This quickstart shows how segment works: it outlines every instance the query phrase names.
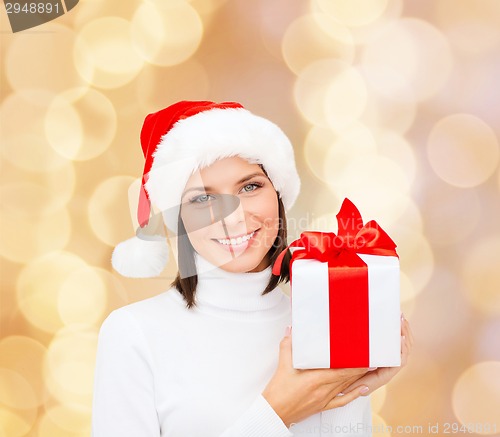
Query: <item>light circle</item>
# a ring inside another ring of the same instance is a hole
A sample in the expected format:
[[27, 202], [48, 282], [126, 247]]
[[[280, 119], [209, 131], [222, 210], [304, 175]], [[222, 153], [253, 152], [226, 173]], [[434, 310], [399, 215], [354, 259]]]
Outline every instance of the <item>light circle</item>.
[[34, 392], [30, 385], [28, 380], [13, 370], [0, 368], [0, 416], [2, 419], [2, 423], [0, 427], [0, 434], [3, 430], [6, 436], [13, 437], [21, 437], [27, 435], [34, 424], [36, 419], [37, 407], [34, 406], [36, 400]]
[[85, 25], [79, 32], [73, 50], [73, 58], [76, 69], [85, 81], [94, 86], [110, 89], [120, 87], [130, 82], [139, 72], [143, 66], [144, 61], [134, 48], [131, 41], [131, 35], [130, 22], [120, 17], [112, 16], [98, 18]]
[[15, 167], [25, 171], [50, 173], [67, 165], [69, 161], [57, 153], [50, 145], [45, 135], [44, 124], [47, 108], [55, 94], [39, 90], [23, 90], [25, 91], [11, 94], [4, 99], [0, 107], [0, 115], [2, 134], [2, 146], [0, 150], [2, 157]]
[[357, 69], [352, 67], [347, 67], [334, 78], [326, 91], [324, 104], [327, 121], [330, 127], [335, 130], [341, 130], [355, 121], [363, 114], [368, 100], [368, 92], [366, 84], [363, 77]]
[[[6, 78], [13, 89], [19, 91], [41, 89], [57, 93], [72, 87], [86, 85], [74, 66], [71, 56], [66, 55], [72, 51], [74, 46], [76, 35], [74, 31], [68, 27], [52, 21], [43, 25], [43, 31], [36, 34], [29, 31], [16, 33], [5, 54], [2, 65], [4, 65]], [[88, 65], [82, 65], [82, 70], [87, 75], [92, 75], [92, 67]], [[6, 38], [7, 34], [2, 36]]]
[[57, 153], [68, 159], [79, 161], [85, 161], [99, 156], [109, 147], [116, 133], [117, 123], [117, 115], [113, 104], [104, 94], [92, 89], [82, 95], [80, 89], [76, 88], [64, 92], [57, 96], [48, 107], [45, 122], [45, 131], [48, 141]]
[[16, 215], [14, 214], [6, 214], [1, 208], [2, 218], [2, 226], [4, 231], [0, 233], [0, 255], [8, 260], [22, 264], [32, 261], [48, 252], [56, 250], [62, 249], [66, 246], [70, 239], [72, 227], [70, 215], [67, 208], [64, 207], [51, 213], [36, 218]]
[[180, 64], [192, 56], [199, 47], [203, 34], [203, 24], [197, 12], [188, 2], [177, 0], [157, 1], [143, 2], [136, 11], [131, 21], [131, 36], [135, 49], [147, 62], [161, 66], [170, 66]]
[[500, 406], [500, 362], [496, 361], [488, 361], [475, 364], [471, 366], [461, 374], [454, 386], [452, 398], [453, 408], [455, 414], [459, 421], [465, 426], [473, 426], [468, 432], [486, 435], [492, 435], [497, 433], [500, 428], [500, 417], [498, 413]]
[[426, 21], [413, 18], [404, 18], [386, 26], [381, 32], [368, 41], [362, 54], [362, 65], [369, 67], [376, 66], [388, 68], [397, 72], [411, 88], [417, 101], [425, 100], [434, 95], [443, 87], [450, 75], [453, 65], [453, 56], [448, 42], [439, 30]]
[[326, 14], [313, 14], [302, 16], [293, 21], [287, 28], [282, 40], [282, 51], [283, 57], [288, 67], [296, 74], [300, 74], [302, 70], [311, 63], [323, 58], [339, 59], [349, 64], [353, 62], [355, 53], [355, 47], [351, 33], [346, 27]]
[[437, 122], [432, 129], [428, 140], [427, 149], [429, 161], [435, 173], [443, 180], [452, 185], [463, 188], [473, 187], [479, 185], [488, 179], [497, 168], [500, 154], [498, 140], [492, 128], [486, 123], [474, 115], [468, 114], [455, 114], [446, 117]]
[[[30, 386], [34, 393], [34, 397], [28, 396], [24, 397], [22, 408], [37, 408], [45, 402], [48, 398], [42, 376], [42, 363], [46, 352], [46, 348], [43, 344], [36, 340], [27, 336], [15, 335], [9, 335], [0, 340], [0, 368], [12, 370], [24, 378], [29, 381]], [[30, 404], [31, 400], [34, 403]]]
[[498, 255], [500, 252], [500, 235], [490, 235], [469, 248], [468, 252], [464, 257], [464, 264], [461, 270], [464, 283], [466, 296], [474, 307], [488, 315], [500, 315], [500, 278], [499, 274], [500, 268], [500, 259]]
[[88, 218], [92, 229], [95, 234], [101, 241], [110, 246], [115, 246], [120, 242], [132, 237], [135, 233], [133, 223], [127, 219], [132, 216], [128, 199], [128, 193], [130, 186], [137, 180], [130, 176], [115, 176], [101, 182], [97, 187], [92, 194], [88, 204]]
[[297, 108], [307, 121], [313, 124], [325, 127], [329, 127], [326, 101], [326, 97], [331, 85], [339, 78], [341, 74], [351, 67], [344, 62], [330, 59], [322, 59], [312, 63], [302, 70], [295, 83], [294, 88], [294, 98]]
[[368, 2], [361, 0], [314, 0], [314, 2], [321, 10], [330, 15], [340, 22], [348, 26], [363, 26], [375, 21], [383, 14], [388, 5], [389, 0], [372, 0]]
[[85, 261], [74, 253], [61, 250], [47, 253], [40, 257], [33, 260], [22, 269], [17, 280], [16, 294], [17, 304], [21, 312], [28, 321], [36, 327], [46, 332], [55, 333], [62, 325], [58, 311], [58, 305], [60, 288], [65, 279], [74, 271], [86, 265]]
[[105, 311], [107, 302], [107, 291], [105, 275], [109, 275], [109, 272], [95, 267], [88, 266], [84, 266], [70, 273], [64, 280], [61, 286], [58, 302], [58, 308], [61, 319], [66, 325], [74, 323], [87, 324], [97, 324]]
[[39, 420], [39, 430], [38, 437], [88, 437], [89, 433], [89, 424], [92, 420], [91, 409], [85, 405], [74, 403], [67, 403], [63, 404], [53, 404], [45, 409], [45, 414]]
[[92, 398], [92, 385], [98, 332], [89, 325], [73, 324], [59, 330], [48, 347], [46, 359], [44, 363], [44, 374], [48, 389], [52, 396], [62, 403], [86, 405]]

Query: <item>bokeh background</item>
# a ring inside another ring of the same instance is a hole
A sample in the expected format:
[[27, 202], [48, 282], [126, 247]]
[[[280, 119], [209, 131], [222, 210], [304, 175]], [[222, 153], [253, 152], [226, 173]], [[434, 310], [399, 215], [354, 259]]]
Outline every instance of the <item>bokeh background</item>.
[[144, 165], [138, 137], [144, 116], [182, 99], [234, 100], [281, 125], [294, 144], [304, 190], [289, 215], [290, 240], [306, 229], [336, 230], [334, 218], [344, 197], [352, 199], [366, 220], [375, 218], [397, 243], [402, 266], [402, 308], [414, 331], [416, 341], [409, 365], [386, 387], [372, 395], [376, 435], [443, 435], [447, 432], [474, 435], [500, 435], [500, 171], [499, 166], [500, 102], [500, 2], [496, 0], [309, 0], [162, 0], [154, 1], [82, 0], [72, 11], [44, 25], [13, 35], [4, 8], [0, 9], [1, 74], [0, 249], [1, 263], [0, 436], [89, 437], [95, 355], [99, 326], [111, 310], [167, 290], [176, 270], [174, 256], [161, 278], [140, 281], [121, 277], [109, 266], [113, 245], [135, 234], [136, 187]]

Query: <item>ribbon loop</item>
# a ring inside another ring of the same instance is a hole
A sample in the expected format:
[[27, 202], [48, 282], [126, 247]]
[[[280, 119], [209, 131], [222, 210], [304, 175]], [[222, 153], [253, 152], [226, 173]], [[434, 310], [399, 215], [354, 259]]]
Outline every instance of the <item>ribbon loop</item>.
[[349, 242], [354, 242], [356, 236], [363, 227], [363, 223], [361, 215], [359, 211], [356, 207], [347, 197], [343, 202], [340, 210], [336, 216], [338, 225], [338, 234], [346, 243], [347, 247], [349, 247]]
[[338, 234], [331, 232], [308, 231], [302, 232], [300, 238], [294, 241], [283, 250], [277, 258], [272, 271], [273, 275], [280, 275], [282, 262], [286, 253], [291, 247], [300, 248], [292, 253], [291, 265], [296, 259], [313, 259], [323, 262], [328, 262], [330, 266], [353, 265], [364, 265], [364, 263], [356, 253], [398, 257], [396, 250], [396, 245], [386, 232], [380, 227], [376, 221], [372, 220], [364, 225], [360, 212], [352, 202], [347, 198], [343, 201], [340, 211], [336, 216], [338, 224]]

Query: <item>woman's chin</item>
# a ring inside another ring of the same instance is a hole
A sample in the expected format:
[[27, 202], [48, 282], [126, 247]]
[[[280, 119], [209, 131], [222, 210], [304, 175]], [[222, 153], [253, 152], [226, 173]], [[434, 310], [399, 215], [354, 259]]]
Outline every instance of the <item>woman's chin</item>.
[[255, 262], [248, 262], [239, 258], [237, 258], [230, 261], [225, 264], [220, 265], [220, 268], [225, 271], [233, 273], [246, 273], [251, 271], [255, 269], [259, 265], [260, 261], [258, 260]]
[[248, 272], [256, 268], [262, 262], [263, 256], [256, 251], [248, 250], [238, 252], [236, 251], [233, 252], [225, 251], [224, 252], [212, 250], [209, 257], [205, 256], [210, 262], [225, 271], [236, 273], [241, 273]]

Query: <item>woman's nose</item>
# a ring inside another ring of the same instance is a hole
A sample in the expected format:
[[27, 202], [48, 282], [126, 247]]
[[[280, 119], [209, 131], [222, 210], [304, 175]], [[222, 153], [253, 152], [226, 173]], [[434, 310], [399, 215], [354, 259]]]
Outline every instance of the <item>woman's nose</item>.
[[234, 195], [226, 194], [219, 194], [216, 199], [213, 203], [212, 213], [214, 222], [223, 220], [227, 223], [228, 220], [232, 222], [239, 219], [239, 214], [241, 214], [237, 212], [241, 209], [241, 203], [239, 197]]
[[[227, 207], [224, 211], [225, 214], [222, 217], [223, 222], [226, 226], [234, 229], [238, 226], [245, 222], [245, 216], [243, 206], [239, 199], [236, 206], [236, 202], [233, 201], [231, 205], [230, 204], [231, 208]], [[238, 196], [231, 196], [234, 197]]]

